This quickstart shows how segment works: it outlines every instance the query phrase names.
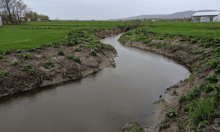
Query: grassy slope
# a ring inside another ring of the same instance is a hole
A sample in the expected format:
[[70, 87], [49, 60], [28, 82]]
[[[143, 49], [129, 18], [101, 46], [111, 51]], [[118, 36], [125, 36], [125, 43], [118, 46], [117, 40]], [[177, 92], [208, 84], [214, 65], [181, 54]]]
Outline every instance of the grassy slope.
[[[27, 48], [32, 48], [53, 42], [59, 40], [64, 39], [67, 33], [75, 29], [80, 28], [84, 28], [88, 29], [95, 28], [95, 29], [102, 28], [109, 28], [121, 25], [123, 25], [123, 22], [97, 22], [95, 21], [79, 22], [79, 25], [76, 25], [76, 22], [66, 22], [60, 21], [62, 22], [28, 22], [27, 25], [4, 25], [3, 28], [0, 28], [0, 50], [22, 49]], [[53, 28], [51, 29], [38, 29], [40, 28]], [[23, 28], [27, 28], [28, 29], [23, 29]]]

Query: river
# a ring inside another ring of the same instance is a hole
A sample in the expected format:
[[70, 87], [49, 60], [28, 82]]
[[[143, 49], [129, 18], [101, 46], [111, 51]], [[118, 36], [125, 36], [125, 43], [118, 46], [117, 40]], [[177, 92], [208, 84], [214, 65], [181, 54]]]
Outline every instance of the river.
[[0, 100], [0, 131], [3, 132], [120, 132], [122, 127], [126, 123], [134, 120], [138, 121], [141, 125], [151, 125], [159, 120], [152, 116], [155, 110], [152, 103], [159, 99], [160, 94], [164, 94], [165, 89], [190, 76], [190, 72], [185, 67], [177, 63], [173, 60], [159, 54], [151, 52], [124, 46], [117, 41], [121, 34], [101, 40], [105, 43], [113, 45], [116, 49], [118, 53], [117, 57], [115, 58], [116, 68], [107, 68], [79, 80], [62, 84], [58, 86], [52, 86], [48, 88], [35, 90], [25, 93], [16, 95]]

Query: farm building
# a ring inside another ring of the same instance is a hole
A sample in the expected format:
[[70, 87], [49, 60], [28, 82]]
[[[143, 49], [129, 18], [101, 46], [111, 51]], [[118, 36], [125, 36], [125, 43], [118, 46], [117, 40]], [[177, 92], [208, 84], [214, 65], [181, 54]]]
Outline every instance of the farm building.
[[1, 13], [0, 16], [0, 27], [2, 27], [2, 22]]
[[27, 21], [31, 21], [31, 19], [29, 18], [27, 18]]
[[220, 22], [220, 11], [215, 11], [217, 12], [197, 12], [194, 14], [192, 16], [191, 22]]

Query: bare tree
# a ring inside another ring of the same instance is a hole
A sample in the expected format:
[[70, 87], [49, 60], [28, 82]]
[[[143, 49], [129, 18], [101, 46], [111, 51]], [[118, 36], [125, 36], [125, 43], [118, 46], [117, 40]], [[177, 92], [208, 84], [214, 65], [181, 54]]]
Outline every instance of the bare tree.
[[4, 15], [8, 16], [8, 17], [12, 24], [21, 24], [22, 15], [23, 16], [24, 16], [27, 9], [27, 5], [25, 4], [24, 4], [23, 0], [1, 0], [0, 3], [0, 9], [3, 13]]

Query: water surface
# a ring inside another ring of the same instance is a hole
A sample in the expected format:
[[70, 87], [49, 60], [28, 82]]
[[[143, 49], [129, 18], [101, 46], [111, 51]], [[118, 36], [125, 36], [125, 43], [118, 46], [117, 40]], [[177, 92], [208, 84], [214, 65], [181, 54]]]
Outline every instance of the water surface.
[[56, 86], [41, 90], [36, 90], [1, 100], [0, 105], [0, 132], [23, 132], [27, 131], [32, 132], [116, 132], [121, 131], [122, 126], [127, 122], [135, 120], [144, 125], [149, 125], [157, 121], [157, 120], [151, 117], [154, 110], [152, 103], [159, 99], [159, 95], [164, 93], [164, 90], [170, 86], [175, 84], [181, 80], [189, 77], [190, 73], [186, 68], [178, 64], [174, 61], [168, 58], [158, 54], [138, 49], [123, 46], [117, 41], [120, 35], [107, 38], [101, 41], [113, 45], [116, 49], [118, 53], [118, 57], [115, 58], [116, 68], [107, 68], [87, 77], [70, 83], [66, 83], [60, 86]]

